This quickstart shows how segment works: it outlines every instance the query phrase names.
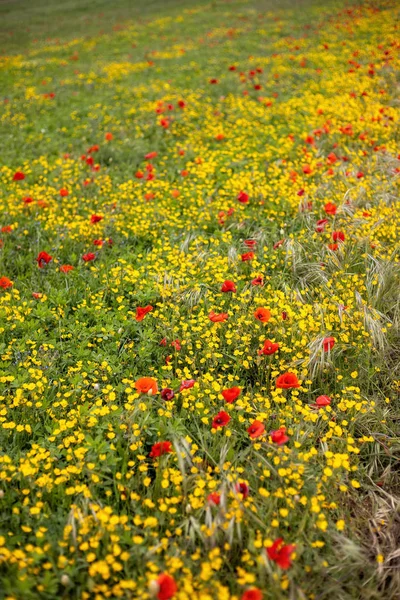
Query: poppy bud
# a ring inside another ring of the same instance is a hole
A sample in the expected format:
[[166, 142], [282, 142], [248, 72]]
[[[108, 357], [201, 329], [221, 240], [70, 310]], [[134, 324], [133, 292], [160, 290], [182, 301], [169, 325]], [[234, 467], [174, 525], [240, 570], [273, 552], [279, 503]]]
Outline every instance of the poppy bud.
[[173, 399], [175, 395], [175, 394], [173, 390], [169, 388], [165, 388], [161, 390], [161, 398], [164, 400], [169, 401]]
[[63, 574], [60, 580], [62, 585], [66, 587], [69, 585], [70, 585], [71, 581], [68, 575], [67, 574]]
[[159, 584], [156, 580], [153, 580], [149, 583], [148, 590], [151, 597], [156, 598], [158, 594], [160, 589], [160, 585]]

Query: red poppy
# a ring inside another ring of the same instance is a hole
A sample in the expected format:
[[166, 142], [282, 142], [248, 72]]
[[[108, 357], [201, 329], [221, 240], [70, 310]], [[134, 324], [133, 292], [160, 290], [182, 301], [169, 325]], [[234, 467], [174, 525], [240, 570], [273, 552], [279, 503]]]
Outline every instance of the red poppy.
[[255, 318], [263, 323], [267, 323], [270, 320], [271, 316], [269, 309], [262, 307], [258, 307], [254, 313]]
[[236, 293], [237, 290], [234, 282], [230, 280], [226, 280], [222, 285], [221, 290], [221, 292], [229, 292]]
[[161, 573], [156, 581], [157, 587], [158, 589], [156, 598], [159, 600], [170, 600], [175, 595], [178, 590], [177, 585], [173, 577], [166, 573]]
[[310, 174], [312, 173], [312, 169], [311, 169], [310, 165], [307, 164], [302, 166], [302, 170], [304, 174]]
[[154, 378], [150, 377], [143, 377], [138, 379], [135, 383], [135, 389], [140, 393], [152, 395], [158, 393], [158, 387], [157, 382]]
[[218, 322], [223, 322], [227, 320], [229, 315], [227, 314], [229, 313], [216, 313], [213, 311], [211, 311], [208, 316], [209, 316], [209, 320], [215, 323]]
[[300, 387], [300, 384], [297, 377], [294, 373], [288, 372], [279, 376], [276, 380], [276, 387], [281, 389], [285, 389], [296, 388]]
[[250, 588], [243, 593], [241, 597], [241, 600], [262, 600], [263, 596], [263, 595], [260, 589], [256, 588], [252, 587], [254, 588]]
[[278, 444], [276, 445], [280, 446], [284, 444], [288, 441], [289, 441], [289, 437], [285, 434], [286, 430], [285, 427], [282, 427], [277, 430], [271, 431], [270, 435], [271, 435], [272, 442]]
[[242, 494], [243, 498], [247, 498], [249, 494], [249, 488], [247, 484], [243, 482], [241, 482], [236, 484], [235, 488], [238, 493]]
[[169, 441], [164, 441], [162, 442], [158, 442], [153, 445], [150, 454], [149, 453], [150, 458], [156, 458], [168, 453], [172, 453], [172, 443]]
[[52, 256], [50, 256], [47, 252], [43, 251], [41, 252], [40, 252], [36, 260], [39, 268], [42, 268], [52, 260]]
[[34, 201], [32, 197], [24, 197], [23, 200], [24, 204], [28, 204], [26, 205], [33, 203]]
[[60, 189], [59, 193], [61, 197], [67, 197], [69, 193], [67, 189], [65, 188], [61, 188], [63, 189]]
[[295, 545], [285, 545], [282, 538], [278, 538], [280, 539], [275, 540], [272, 545], [266, 548], [267, 554], [270, 560], [274, 561], [280, 568], [284, 570], [288, 569], [291, 565], [291, 561], [290, 559], [291, 555], [295, 549]]
[[180, 351], [181, 349], [181, 345], [179, 340], [175, 340], [171, 342], [171, 346], [177, 351]]
[[147, 307], [137, 307], [136, 309], [136, 313], [135, 320], [139, 322], [143, 320], [147, 314], [153, 310], [153, 306], [149, 305], [145, 306]]
[[267, 339], [264, 343], [263, 348], [258, 351], [259, 356], [260, 355], [271, 355], [275, 353], [279, 348], [279, 343], [275, 343]]
[[285, 241], [285, 239], [282, 239], [280, 240], [275, 243], [274, 242], [273, 248], [274, 250], [278, 248], [283, 245], [283, 244]]
[[257, 245], [257, 241], [253, 239], [246, 239], [248, 240], [244, 240], [244, 244], [249, 248], [253, 248]]
[[251, 284], [254, 286], [262, 286], [263, 284], [263, 277], [261, 276], [259, 276], [257, 277], [251, 281]]
[[146, 160], [150, 160], [157, 157], [158, 154], [157, 151], [153, 151], [146, 154], [145, 157]]
[[173, 399], [175, 395], [174, 391], [170, 388], [166, 388], [162, 389], [160, 394], [162, 399], [168, 401], [172, 400]]
[[13, 177], [13, 181], [21, 181], [25, 179], [25, 174], [22, 172], [18, 171], [14, 173]]
[[32, 296], [34, 299], [38, 299], [42, 298], [43, 294], [42, 293], [38, 293], [34, 292], [33, 291]]
[[105, 135], [105, 139], [108, 141], [111, 141], [113, 138], [114, 137], [112, 133], [111, 132], [107, 132]]
[[135, 177], [138, 179], [142, 179], [144, 177], [144, 173], [142, 171], [138, 171], [135, 173]]
[[217, 84], [218, 82], [219, 81], [215, 78], [213, 78], [209, 80], [209, 83], [212, 84]]
[[185, 389], [190, 389], [195, 385], [196, 381], [192, 379], [188, 380], [184, 380], [181, 384], [179, 390], [180, 391], [187, 390]]
[[93, 242], [93, 243], [95, 246], [102, 247], [104, 243], [104, 241], [100, 239], [95, 239]]
[[0, 278], [0, 288], [6, 289], [11, 287], [13, 286], [13, 282], [8, 278], [4, 276], [3, 276], [1, 277]]
[[241, 388], [237, 387], [233, 387], [223, 390], [221, 393], [223, 397], [227, 403], [233, 403], [239, 396], [241, 392]]
[[254, 259], [255, 255], [253, 252], [249, 252], [242, 254], [241, 257], [242, 262], [250, 261]]
[[341, 231], [334, 231], [332, 234], [333, 241], [335, 242], [339, 241], [344, 242], [345, 240], [345, 234]]
[[160, 341], [159, 345], [162, 346], [164, 346], [164, 348], [167, 344], [167, 339], [165, 337]]
[[59, 271], [65, 274], [74, 269], [75, 268], [71, 265], [62, 265], [61, 267], [60, 265]]
[[99, 215], [93, 214], [90, 220], [92, 224], [94, 224], [100, 222], [104, 217], [101, 215]]
[[212, 428], [216, 429], [220, 427], [226, 426], [229, 422], [231, 418], [225, 411], [220, 411], [213, 419], [212, 424]]
[[249, 195], [245, 192], [244, 191], [240, 191], [237, 197], [237, 199], [240, 203], [244, 204], [248, 203], [249, 199]]
[[329, 396], [325, 395], [320, 395], [322, 396], [317, 397], [316, 401], [316, 405], [319, 407], [328, 406], [331, 404], [331, 400]]
[[324, 338], [323, 343], [322, 341], [324, 353], [325, 352], [327, 352], [331, 350], [334, 346], [336, 341], [334, 337], [329, 336], [329, 337]]
[[250, 438], [255, 439], [263, 435], [265, 431], [265, 427], [263, 423], [257, 420], [256, 420], [248, 427], [247, 431], [250, 437]]
[[325, 204], [324, 209], [326, 213], [327, 214], [331, 215], [335, 215], [337, 211], [337, 207], [334, 203], [328, 202], [330, 203]]
[[330, 243], [329, 245], [328, 243], [328, 248], [332, 251], [337, 251], [339, 247], [337, 243]]
[[4, 233], [11, 233], [13, 230], [11, 225], [6, 225], [8, 226], [4, 226], [1, 228], [1, 232]]
[[320, 233], [324, 231], [325, 227], [328, 222], [328, 219], [319, 219], [316, 224], [315, 231]]
[[208, 495], [207, 500], [209, 504], [212, 504], [217, 506], [220, 505], [221, 499], [221, 497], [219, 493], [217, 492], [213, 492]]
[[89, 262], [95, 260], [96, 256], [94, 253], [89, 252], [82, 256], [82, 258], [85, 262]]

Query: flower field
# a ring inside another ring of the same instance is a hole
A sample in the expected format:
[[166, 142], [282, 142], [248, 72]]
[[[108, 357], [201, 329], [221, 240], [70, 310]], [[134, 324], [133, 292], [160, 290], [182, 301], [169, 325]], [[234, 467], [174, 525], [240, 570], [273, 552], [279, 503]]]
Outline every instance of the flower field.
[[370, 2], [241, 0], [206, 2], [151, 1], [142, 11], [123, 0], [113, 6], [96, 3], [66, 4], [40, 21], [34, 9], [21, 16], [11, 2], [0, 32], [0, 465], [0, 598], [8, 600], [94, 599], [225, 600], [397, 600], [400, 587], [400, 432], [399, 121], [399, 4], [394, 0]]

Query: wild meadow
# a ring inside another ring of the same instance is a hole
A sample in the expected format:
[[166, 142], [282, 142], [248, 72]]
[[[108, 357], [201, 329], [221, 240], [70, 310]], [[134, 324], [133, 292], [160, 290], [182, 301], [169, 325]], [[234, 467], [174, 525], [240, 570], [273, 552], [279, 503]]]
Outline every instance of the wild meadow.
[[0, 598], [4, 600], [397, 600], [400, 587], [400, 439], [399, 96], [400, 5], [395, 1], [248, 0], [117, 2], [6, 2], [0, 6]]

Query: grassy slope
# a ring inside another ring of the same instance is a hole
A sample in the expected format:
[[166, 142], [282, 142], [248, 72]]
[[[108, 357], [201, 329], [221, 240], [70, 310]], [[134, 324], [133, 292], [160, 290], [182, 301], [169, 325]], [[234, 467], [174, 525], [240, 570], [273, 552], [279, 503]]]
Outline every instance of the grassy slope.
[[[164, 568], [196, 590], [181, 591], [180, 598], [239, 597], [249, 582], [261, 586], [267, 598], [367, 598], [396, 598], [396, 487], [397, 415], [395, 407], [398, 346], [398, 211], [392, 203], [396, 193], [396, 102], [394, 69], [376, 51], [379, 43], [391, 48], [393, 3], [382, 3], [382, 14], [362, 10], [353, 17], [335, 13], [341, 3], [213, 3], [191, 13], [173, 1], [136, 6], [129, 3], [0, 3], [1, 49], [23, 57], [5, 61], [0, 75], [2, 95], [9, 101], [2, 106], [2, 225], [11, 224], [15, 232], [4, 238], [1, 273], [14, 281], [13, 290], [3, 292], [2, 311], [7, 324], [2, 341], [5, 380], [2, 451], [11, 462], [6, 464], [1, 520], [11, 554], [3, 565], [6, 596], [19, 598], [106, 597], [121, 579], [141, 585]], [[152, 374], [164, 386], [177, 387], [182, 379], [199, 379], [194, 392], [168, 406], [148, 399], [140, 404], [131, 390], [136, 377]], [[261, 546], [279, 534], [297, 545], [297, 558], [287, 575], [257, 562]], [[226, 406], [217, 391], [236, 384], [244, 390], [240, 412], [230, 408], [232, 437], [210, 433], [210, 418]], [[150, 462], [144, 474], [139, 467], [155, 441], [170, 438], [183, 452], [185, 435], [200, 448], [187, 451], [183, 464], [170, 455], [157, 471]], [[253, 418], [264, 420], [268, 431], [284, 424], [292, 442], [279, 450], [267, 443], [249, 446], [245, 430]], [[108, 506], [118, 515], [129, 515], [129, 532], [119, 523], [102, 532], [88, 506], [88, 495], [100, 513]], [[158, 99], [175, 104], [182, 97], [188, 105], [164, 131], [154, 111]], [[129, 556], [122, 560], [124, 574], [105, 577], [104, 557], [113, 552], [113, 535]], [[294, 368], [303, 382], [300, 392], [276, 393], [273, 382], [277, 374]], [[222, 489], [231, 512], [226, 520], [205, 506], [205, 490]], [[228, 72], [231, 63], [246, 71], [262, 65], [260, 93]], [[148, 151], [157, 150], [156, 181], [146, 183], [134, 177]], [[340, 210], [324, 236], [314, 234], [315, 220], [325, 216], [323, 205], [335, 201]], [[334, 397], [334, 411], [314, 413], [306, 407], [321, 393]], [[169, 367], [159, 340], [164, 336], [184, 342]], [[259, 359], [257, 352], [267, 336], [281, 343], [281, 355]], [[245, 238], [257, 239], [257, 263], [240, 263]], [[256, 307], [265, 305], [274, 315], [267, 331], [251, 317]], [[327, 249], [333, 229], [344, 231], [349, 242], [336, 253]], [[176, 521], [157, 507], [165, 495], [178, 498]], [[232, 301], [219, 292], [221, 281], [233, 278], [240, 292]], [[209, 310], [229, 311], [227, 326], [209, 326]], [[101, 532], [104, 540], [94, 563], [84, 545]], [[79, 158], [95, 143], [101, 148], [92, 154], [101, 171], [93, 171]], [[249, 483], [251, 494], [242, 505], [233, 487], [238, 478]], [[330, 333], [338, 340], [331, 357], [320, 352], [321, 338]], [[157, 309], [140, 324], [134, 321], [135, 308], [151, 303]], [[47, 270], [38, 270], [34, 258], [44, 249], [55, 257]], [[158, 519], [157, 535], [132, 519], [136, 516]], [[349, 162], [333, 162], [334, 175], [326, 175], [328, 154], [348, 155]], [[214, 545], [221, 548], [222, 563], [210, 579], [207, 575], [217, 557], [209, 554]], [[345, 462], [330, 475], [328, 449]], [[300, 188], [313, 205], [310, 211], [298, 212]], [[251, 204], [242, 207], [234, 200], [242, 188], [250, 192]], [[363, 67], [353, 77], [347, 73], [354, 51]], [[159, 540], [169, 540], [168, 552], [145, 552]], [[303, 143], [306, 135], [327, 126], [310, 148]], [[252, 288], [248, 282], [261, 272], [266, 280], [264, 289]], [[85, 265], [80, 257], [89, 250], [98, 252], [96, 263]], [[62, 263], [74, 264], [75, 271], [61, 279], [58, 267]], [[13, 183], [11, 174], [18, 168], [28, 174], [24, 183]], [[202, 528], [211, 521], [220, 522], [220, 532], [214, 536]], [[94, 248], [93, 239], [113, 239], [114, 247]], [[180, 553], [191, 544], [200, 551], [196, 559]], [[93, 212], [106, 215], [95, 228], [89, 224]], [[378, 77], [368, 76], [368, 63], [378, 62]], [[339, 130], [350, 122], [356, 133], [348, 137]], [[370, 140], [387, 147], [387, 153], [374, 152]], [[28, 544], [43, 548], [49, 565]], [[171, 470], [166, 489], [160, 483], [167, 468]], [[313, 165], [310, 178], [302, 173], [304, 163]], [[72, 584], [62, 587], [60, 578], [67, 572]], [[290, 470], [285, 475], [274, 470], [279, 462]], [[157, 501], [156, 510], [142, 503], [145, 498]], [[104, 142], [105, 131], [113, 131], [113, 143]], [[59, 188], [69, 189], [69, 197], [60, 200]], [[155, 201], [144, 202], [144, 193], [155, 193]], [[15, 431], [8, 422], [33, 428]], [[36, 200], [32, 205], [21, 202], [27, 194]], [[295, 183], [287, 175], [293, 168], [298, 174]], [[39, 302], [31, 298], [32, 291], [43, 293]], [[222, 131], [226, 137], [222, 144], [214, 139]], [[348, 319], [337, 307], [348, 305]], [[231, 219], [225, 214], [232, 205], [236, 212]], [[256, 100], [261, 93], [271, 108]], [[183, 560], [178, 567], [167, 555]], [[287, 242], [273, 251], [280, 237]], [[144, 534], [144, 545], [132, 540]], [[64, 529], [73, 523], [78, 533]], [[282, 323], [282, 309], [290, 316]], [[221, 84], [208, 85], [215, 76]]]

